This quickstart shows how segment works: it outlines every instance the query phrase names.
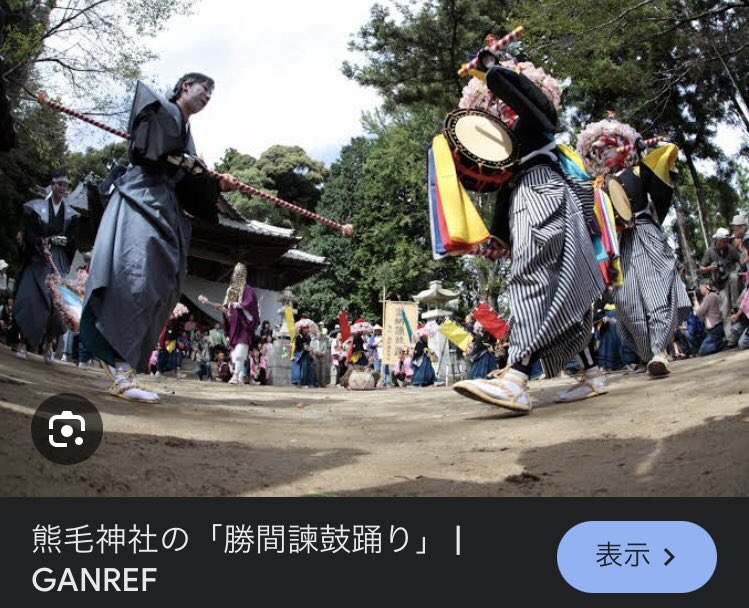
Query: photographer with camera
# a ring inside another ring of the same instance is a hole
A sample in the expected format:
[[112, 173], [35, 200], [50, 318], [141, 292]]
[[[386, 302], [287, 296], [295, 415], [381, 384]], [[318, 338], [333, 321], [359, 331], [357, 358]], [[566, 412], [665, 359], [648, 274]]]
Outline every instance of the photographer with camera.
[[738, 310], [740, 296], [742, 291], [739, 275], [740, 254], [738, 250], [730, 244], [730, 232], [724, 228], [719, 228], [713, 236], [713, 246], [707, 249], [702, 259], [700, 273], [710, 275], [712, 284], [717, 292], [723, 323], [724, 336], [728, 344], [728, 348], [735, 346], [736, 342], [731, 330], [731, 315]]
[[54, 359], [53, 345], [66, 329], [52, 301], [52, 295], [46, 282], [47, 276], [54, 271], [45, 257], [45, 246], [48, 246], [52, 261], [62, 276], [69, 274], [71, 261], [75, 252], [75, 236], [77, 231], [78, 213], [65, 201], [68, 185], [68, 173], [61, 169], [52, 174], [50, 194], [44, 199], [38, 199], [25, 203], [23, 208], [24, 230], [19, 243], [23, 262], [14, 306], [15, 322], [24, 338], [17, 351], [18, 358], [26, 358], [26, 345], [35, 353], [42, 342], [45, 363], [51, 364]]
[[693, 298], [694, 312], [697, 318], [705, 324], [707, 333], [699, 349], [699, 356], [711, 355], [726, 349], [726, 342], [722, 327], [724, 319], [721, 313], [719, 299], [714, 284], [706, 279], [701, 279], [699, 287], [701, 299], [699, 303], [697, 297]]

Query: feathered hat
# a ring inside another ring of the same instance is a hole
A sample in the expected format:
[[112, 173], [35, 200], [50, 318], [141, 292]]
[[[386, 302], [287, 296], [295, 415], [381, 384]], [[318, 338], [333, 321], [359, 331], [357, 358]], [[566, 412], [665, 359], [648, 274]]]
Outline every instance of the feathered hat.
[[373, 329], [372, 325], [362, 318], [358, 318], [355, 322], [350, 329], [352, 334], [363, 333], [369, 332]]
[[173, 310], [171, 316], [175, 319], [180, 317], [186, 314], [188, 314], [189, 310], [185, 305], [181, 303], [177, 303], [177, 304]]
[[579, 155], [583, 160], [586, 170], [593, 176], [614, 174], [635, 165], [639, 159], [639, 148], [638, 144], [642, 139], [641, 134], [629, 125], [614, 119], [610, 112], [609, 118], [587, 125], [579, 135], [576, 148]]
[[318, 328], [317, 324], [310, 319], [305, 317], [301, 317], [295, 324], [295, 331], [300, 333], [302, 328], [307, 327], [312, 331], [316, 331]]
[[416, 330], [415, 335], [420, 338], [424, 336], [431, 336], [432, 332], [429, 327], [427, 327], [423, 322], [419, 322]]

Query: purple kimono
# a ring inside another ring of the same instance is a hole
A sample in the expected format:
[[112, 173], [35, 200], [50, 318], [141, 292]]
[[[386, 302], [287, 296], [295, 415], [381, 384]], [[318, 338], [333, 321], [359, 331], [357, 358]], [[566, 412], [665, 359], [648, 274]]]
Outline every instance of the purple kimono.
[[224, 325], [225, 332], [228, 339], [231, 350], [238, 344], [252, 344], [255, 331], [259, 325], [259, 311], [258, 302], [253, 289], [249, 285], [245, 285], [240, 302], [230, 308], [230, 314], [228, 319], [225, 318]]

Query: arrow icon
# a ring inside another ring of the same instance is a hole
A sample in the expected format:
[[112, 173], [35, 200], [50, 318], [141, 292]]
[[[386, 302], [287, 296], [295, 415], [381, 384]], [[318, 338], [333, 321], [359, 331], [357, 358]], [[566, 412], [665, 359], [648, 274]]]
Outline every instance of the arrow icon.
[[666, 548], [664, 548], [664, 552], [669, 556], [668, 560], [664, 563], [664, 566], [668, 566], [675, 558], [675, 556]]

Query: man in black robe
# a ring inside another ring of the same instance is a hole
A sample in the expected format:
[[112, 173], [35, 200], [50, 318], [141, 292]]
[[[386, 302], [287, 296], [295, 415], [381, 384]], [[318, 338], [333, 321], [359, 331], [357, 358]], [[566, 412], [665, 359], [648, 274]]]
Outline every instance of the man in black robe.
[[183, 211], [213, 223], [218, 222], [216, 206], [219, 190], [236, 188], [237, 181], [227, 174], [218, 182], [201, 172], [199, 163], [195, 163], [195, 148], [190, 131], [189, 117], [203, 109], [210, 99], [214, 88], [214, 81], [203, 74], [189, 73], [177, 82], [168, 100], [153, 92], [143, 82], [138, 83], [129, 122], [132, 139], [129, 146], [130, 165], [126, 173], [114, 181], [114, 191], [103, 215], [94, 246], [81, 323], [81, 338], [88, 349], [102, 361], [113, 382], [108, 392], [125, 399], [150, 403], [159, 402], [158, 394], [137, 385], [134, 371], [145, 369], [160, 332], [181, 294], [192, 226]]
[[51, 294], [46, 282], [47, 276], [53, 271], [44, 254], [44, 247], [48, 246], [52, 261], [61, 275], [67, 276], [75, 249], [75, 238], [79, 215], [65, 200], [68, 184], [67, 171], [60, 170], [52, 174], [51, 193], [44, 199], [36, 199], [28, 202], [23, 206], [24, 228], [21, 245], [23, 264], [15, 300], [15, 322], [21, 333], [23, 340], [17, 351], [17, 357], [26, 358], [26, 345], [35, 353], [43, 343], [44, 361], [50, 365], [53, 361], [53, 348], [55, 341], [65, 332], [65, 326], [53, 303]]

